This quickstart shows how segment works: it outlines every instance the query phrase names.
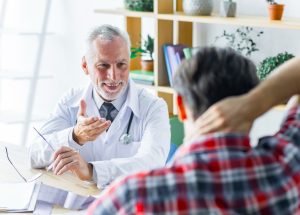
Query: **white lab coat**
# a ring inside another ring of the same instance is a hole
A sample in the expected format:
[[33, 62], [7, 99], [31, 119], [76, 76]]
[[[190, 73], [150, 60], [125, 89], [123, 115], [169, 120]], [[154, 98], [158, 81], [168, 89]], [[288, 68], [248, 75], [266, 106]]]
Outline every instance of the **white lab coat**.
[[[145, 89], [138, 89], [131, 79], [130, 81], [128, 95], [122, 107], [107, 132], [102, 133], [95, 141], [88, 142], [82, 146], [78, 145], [72, 138], [72, 132], [76, 123], [80, 100], [83, 98], [87, 104], [87, 116], [99, 116], [99, 112], [92, 97], [92, 84], [86, 89], [73, 89], [68, 93], [59, 101], [53, 114], [40, 130], [45, 137], [52, 145], [56, 150], [62, 146], [68, 146], [75, 149], [79, 149], [81, 154], [87, 162], [92, 163], [94, 167], [94, 175], [93, 177], [99, 188], [105, 186], [118, 176], [143, 170], [147, 170], [164, 166], [167, 158], [170, 146], [170, 130], [167, 106], [164, 100], [148, 93]], [[30, 154], [32, 167], [39, 168], [49, 165], [53, 151], [38, 135], [35, 140], [30, 146], [29, 150]], [[131, 111], [135, 114], [134, 115], [129, 133], [133, 136], [133, 142], [126, 145], [119, 140], [122, 134], [126, 133]]]

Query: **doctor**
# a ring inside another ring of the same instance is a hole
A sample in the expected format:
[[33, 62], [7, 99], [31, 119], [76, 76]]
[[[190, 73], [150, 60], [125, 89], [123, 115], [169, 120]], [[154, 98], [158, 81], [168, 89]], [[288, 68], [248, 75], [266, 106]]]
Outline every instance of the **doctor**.
[[144, 89], [140, 89], [129, 79], [130, 57], [130, 42], [128, 34], [111, 25], [104, 25], [93, 29], [88, 38], [88, 48], [86, 54], [82, 59], [82, 68], [85, 74], [90, 77], [91, 83], [86, 89], [74, 89], [62, 97], [50, 119], [44, 124], [40, 131], [46, 140], [38, 136], [30, 146], [31, 165], [35, 168], [48, 167], [52, 162], [52, 169], [55, 174], [60, 175], [69, 170], [83, 180], [94, 180], [99, 188], [108, 184], [118, 176], [135, 172], [164, 166], [169, 151], [170, 139], [170, 130], [166, 103], [161, 99], [148, 93]]

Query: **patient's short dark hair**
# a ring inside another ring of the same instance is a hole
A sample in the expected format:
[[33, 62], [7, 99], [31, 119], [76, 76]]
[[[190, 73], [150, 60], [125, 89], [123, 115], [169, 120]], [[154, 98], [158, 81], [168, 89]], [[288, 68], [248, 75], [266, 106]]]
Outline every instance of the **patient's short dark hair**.
[[192, 111], [194, 119], [198, 117], [213, 104], [224, 98], [231, 96], [240, 95], [246, 93], [259, 83], [256, 73], [256, 68], [253, 62], [249, 59], [241, 55], [230, 48], [223, 48], [207, 47], [201, 49], [190, 59], [183, 62], [177, 71], [174, 77], [174, 88], [178, 94], [182, 96], [185, 103]]

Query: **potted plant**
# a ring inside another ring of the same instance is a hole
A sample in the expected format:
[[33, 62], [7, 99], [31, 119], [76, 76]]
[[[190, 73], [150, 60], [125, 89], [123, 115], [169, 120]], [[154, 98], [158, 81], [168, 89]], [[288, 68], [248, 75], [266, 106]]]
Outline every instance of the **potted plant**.
[[182, 0], [182, 7], [185, 14], [190, 15], [205, 15], [207, 16], [211, 15], [213, 8], [213, 1], [211, 0]]
[[294, 55], [286, 52], [282, 53], [279, 53], [277, 56], [269, 57], [263, 60], [259, 65], [257, 70], [257, 74], [260, 80], [264, 80], [273, 70], [286, 61], [294, 57]]
[[241, 28], [237, 28], [234, 32], [228, 32], [224, 30], [222, 35], [216, 37], [214, 43], [222, 39], [226, 42], [226, 45], [232, 48], [238, 52], [246, 56], [250, 57], [252, 53], [259, 50], [253, 38], [254, 37], [260, 37], [263, 33], [263, 31], [255, 32], [252, 27], [239, 27]]
[[136, 11], [144, 11], [153, 12], [153, 0], [124, 0], [124, 5], [126, 9]]
[[223, 0], [222, 2], [221, 0], [220, 11], [221, 16], [228, 17], [235, 17], [236, 15], [236, 6], [237, 4], [231, 0]]
[[141, 57], [141, 69], [145, 71], [153, 71], [153, 61], [154, 43], [154, 38], [149, 35], [147, 35], [147, 37], [143, 42], [142, 47], [141, 44], [137, 47], [132, 47], [131, 50], [131, 59], [133, 59], [137, 57]]
[[279, 4], [277, 3], [273, 0], [265, 0], [268, 2], [268, 6], [269, 16], [270, 20], [281, 20], [284, 8], [284, 5], [283, 4]]

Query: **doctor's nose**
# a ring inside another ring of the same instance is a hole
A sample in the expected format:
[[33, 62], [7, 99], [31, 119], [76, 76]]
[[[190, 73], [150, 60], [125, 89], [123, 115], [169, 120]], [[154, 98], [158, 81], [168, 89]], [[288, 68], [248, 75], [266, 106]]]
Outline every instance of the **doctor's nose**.
[[112, 67], [109, 68], [111, 69], [109, 69], [107, 74], [108, 78], [112, 80], [116, 80], [116, 70], [113, 65]]

